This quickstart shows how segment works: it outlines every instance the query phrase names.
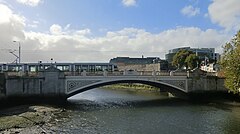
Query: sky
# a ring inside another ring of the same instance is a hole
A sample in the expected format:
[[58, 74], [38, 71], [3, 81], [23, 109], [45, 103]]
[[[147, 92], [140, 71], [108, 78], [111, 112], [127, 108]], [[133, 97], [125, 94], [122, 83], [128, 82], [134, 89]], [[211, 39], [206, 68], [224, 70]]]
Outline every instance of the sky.
[[240, 29], [240, 0], [0, 0], [0, 63], [11, 63], [16, 59], [10, 52], [18, 53], [19, 43], [21, 46], [21, 62], [50, 62], [51, 57], [55, 62], [108, 62], [111, 58], [123, 56], [128, 57], [159, 57], [165, 60], [165, 55], [169, 49], [190, 46], [188, 47], [202, 48], [206, 47], [215, 48], [217, 52], [221, 53], [223, 45], [232, 38]]

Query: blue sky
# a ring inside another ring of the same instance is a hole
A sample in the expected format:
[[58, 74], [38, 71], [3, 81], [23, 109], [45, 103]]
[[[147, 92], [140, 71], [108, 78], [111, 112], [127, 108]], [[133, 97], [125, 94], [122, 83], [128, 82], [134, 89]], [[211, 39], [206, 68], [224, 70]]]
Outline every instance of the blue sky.
[[233, 36], [240, 28], [240, 0], [143, 0], [7, 0], [0, 0], [0, 16], [0, 30], [6, 34], [0, 36], [2, 42], [0, 54], [2, 56], [0, 62], [10, 62], [15, 58], [10, 56], [7, 49], [16, 49], [11, 40], [17, 40], [22, 44], [23, 62], [37, 62], [38, 60], [49, 61], [50, 57], [60, 62], [68, 61], [73, 62], [93, 62], [97, 61], [104, 62], [108, 62], [111, 58], [119, 56], [141, 57], [141, 55], [150, 56], [155, 56], [163, 58], [169, 49], [177, 47], [189, 46], [194, 47], [215, 47], [217, 52], [221, 52], [221, 46]]
[[[80, 0], [76, 1], [72, 0], [69, 1], [65, 0], [51, 0], [45, 1], [37, 7], [26, 7], [25, 5], [21, 5], [15, 1], [11, 0], [16, 9], [22, 14], [29, 19], [38, 21], [44, 23], [37, 29], [33, 30], [47, 31], [51, 25], [57, 23], [63, 26], [71, 23], [72, 28], [80, 29], [89, 28], [95, 32], [93, 33], [97, 33], [103, 29], [114, 30], [118, 30], [122, 29], [126, 27], [133, 27], [141, 29], [145, 29], [150, 32], [158, 32], [179, 26], [187, 27], [192, 26], [200, 27], [201, 29], [216, 28], [220, 29], [219, 25], [212, 24], [210, 19], [203, 16], [207, 13], [208, 4], [209, 5], [211, 1], [205, 1], [187, 0], [183, 1], [175, 0], [138, 0], [136, 4], [130, 7], [125, 6], [120, 0]], [[188, 17], [184, 15], [180, 12], [182, 8], [189, 5], [192, 5], [201, 9], [200, 13], [192, 17]]]

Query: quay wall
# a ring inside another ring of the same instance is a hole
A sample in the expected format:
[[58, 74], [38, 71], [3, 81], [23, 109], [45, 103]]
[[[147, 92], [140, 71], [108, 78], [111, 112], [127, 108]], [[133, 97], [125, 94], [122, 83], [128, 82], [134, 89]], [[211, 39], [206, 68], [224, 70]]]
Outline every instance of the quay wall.
[[12, 76], [6, 77], [5, 88], [7, 89], [5, 93], [5, 95], [7, 98], [20, 97], [34, 97], [32, 96], [41, 97], [63, 97], [66, 95], [65, 92], [65, 77], [63, 73], [58, 70], [54, 70], [54, 69], [50, 71], [47, 70], [43, 72], [40, 72], [38, 76], [31, 77], [29, 76]]
[[4, 73], [0, 73], [0, 99], [4, 98], [6, 93], [6, 86], [5, 88], [6, 83], [5, 74]]
[[228, 90], [224, 85], [224, 78], [219, 78], [216, 76], [206, 76], [202, 77], [198, 77], [200, 78], [194, 77], [190, 79], [189, 78], [188, 89], [189, 93], [194, 92], [196, 93], [201, 92], [207, 92], [211, 91], [218, 92], [227, 92]]

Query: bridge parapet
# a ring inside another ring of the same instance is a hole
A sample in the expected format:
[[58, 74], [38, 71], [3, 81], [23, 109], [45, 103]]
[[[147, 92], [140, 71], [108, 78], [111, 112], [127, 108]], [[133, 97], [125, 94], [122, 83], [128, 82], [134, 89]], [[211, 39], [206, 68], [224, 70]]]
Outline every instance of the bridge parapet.
[[65, 72], [63, 73], [67, 76], [123, 76], [127, 75], [140, 76], [155, 76], [153, 75], [160, 76], [187, 76], [187, 72], [175, 72], [170, 75], [170, 72], [166, 72], [152, 71], [139, 71], [128, 70], [124, 71], [118, 71], [110, 72], [106, 71], [98, 72], [88, 72], [84, 71], [79, 73], [80, 72]]
[[[112, 71], [114, 72], [102, 71], [90, 72], [84, 71], [80, 72], [64, 71], [63, 72], [65, 76], [116, 76], [131, 75], [148, 76], [154, 76], [152, 75], [161, 76], [187, 76], [187, 72], [176, 72], [172, 73], [168, 72], [152, 71], [138, 71], [130, 70], [127, 70], [123, 71]], [[44, 71], [32, 72], [26, 72], [18, 71], [20, 72], [12, 71], [14, 72], [9, 71], [7, 72], [3, 72], [7, 75], [5, 76], [27, 76], [36, 77]]]

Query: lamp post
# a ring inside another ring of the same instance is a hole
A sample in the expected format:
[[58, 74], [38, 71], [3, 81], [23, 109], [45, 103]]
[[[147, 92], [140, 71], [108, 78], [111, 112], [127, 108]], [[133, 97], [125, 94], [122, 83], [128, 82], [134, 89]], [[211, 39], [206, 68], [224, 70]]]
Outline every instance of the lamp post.
[[20, 64], [21, 62], [21, 45], [19, 41], [12, 41], [14, 42], [18, 42], [19, 48], [18, 61]]

